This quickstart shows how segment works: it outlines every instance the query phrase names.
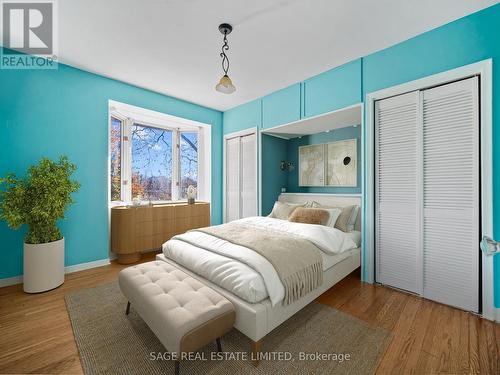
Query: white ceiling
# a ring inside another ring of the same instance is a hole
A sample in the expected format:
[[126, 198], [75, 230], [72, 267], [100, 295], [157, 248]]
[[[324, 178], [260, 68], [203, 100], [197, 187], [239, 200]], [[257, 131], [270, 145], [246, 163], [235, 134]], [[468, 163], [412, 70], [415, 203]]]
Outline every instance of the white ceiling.
[[[357, 58], [389, 46], [496, 3], [500, 0], [253, 0], [64, 0], [58, 1], [59, 13], [59, 58], [67, 64], [215, 109], [224, 110], [249, 101]], [[217, 92], [213, 88], [222, 74], [219, 52], [223, 40], [217, 26], [223, 22], [230, 22], [235, 28], [229, 39], [230, 75], [238, 91], [228, 96]]]

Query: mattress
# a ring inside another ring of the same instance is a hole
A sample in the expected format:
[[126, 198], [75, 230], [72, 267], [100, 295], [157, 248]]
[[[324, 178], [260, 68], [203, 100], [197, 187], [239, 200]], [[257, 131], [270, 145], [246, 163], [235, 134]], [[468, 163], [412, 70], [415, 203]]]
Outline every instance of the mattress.
[[322, 253], [323, 263], [323, 270], [325, 271], [331, 268], [345, 259], [346, 259], [356, 254], [359, 254], [359, 248], [356, 248], [349, 250], [337, 255], [327, 255]]
[[[174, 237], [163, 245], [163, 254], [170, 259], [227, 290], [248, 302], [255, 303], [268, 298], [274, 306], [283, 300], [285, 293], [285, 289], [275, 269], [267, 259], [257, 252], [201, 231], [194, 230]], [[250, 226], [260, 232], [282, 234], [304, 238], [315, 245], [323, 259], [324, 271], [349, 256], [348, 251], [357, 247], [355, 239], [357, 233], [345, 233], [335, 228], [319, 225], [292, 222], [266, 217], [250, 217], [233, 222], [239, 222], [245, 226]]]
[[[224, 256], [195, 246], [182, 241], [171, 240], [168, 251], [164, 247], [164, 255], [197, 274], [209, 280], [242, 299], [250, 303], [256, 303], [269, 298], [268, 290], [261, 274], [246, 264]], [[359, 248], [354, 248], [340, 254], [329, 255], [320, 251], [323, 261], [323, 270], [325, 271], [347, 258], [359, 253]]]
[[329, 255], [324, 253], [321, 253], [323, 261], [323, 270], [325, 271], [332, 267], [341, 261], [354, 254], [352, 253], [358, 251], [361, 243], [361, 231], [353, 231], [346, 234], [354, 241], [357, 247], [347, 251], [340, 254], [333, 255]]

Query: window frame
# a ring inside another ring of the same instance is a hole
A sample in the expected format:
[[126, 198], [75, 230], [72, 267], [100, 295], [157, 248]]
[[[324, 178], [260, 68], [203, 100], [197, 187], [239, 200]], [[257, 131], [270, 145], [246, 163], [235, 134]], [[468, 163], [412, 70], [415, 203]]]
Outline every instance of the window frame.
[[[108, 175], [109, 183], [109, 190], [108, 188], [109, 200], [111, 202], [119, 202], [123, 200], [123, 167], [124, 169], [123, 160], [123, 141], [124, 137], [123, 133], [124, 129], [124, 119], [122, 116], [115, 114], [110, 114], [109, 119], [109, 130], [108, 139], [109, 149], [108, 156], [109, 160], [108, 165], [109, 171]], [[112, 120], [116, 120], [120, 122], [120, 197], [120, 201], [114, 200], [112, 199], [111, 188], [112, 180], [111, 173], [111, 155], [112, 149], [110, 140], [113, 127]]]
[[[196, 130], [190, 129], [180, 129], [178, 132], [177, 145], [178, 153], [177, 151], [179, 161], [181, 158], [181, 133], [185, 132], [186, 133], [196, 133], [197, 135], [198, 148], [197, 149], [197, 179], [196, 196], [197, 200], [199, 196], [201, 175], [200, 160], [202, 156], [201, 150], [202, 140], [202, 136], [203, 132], [199, 129], [195, 131]], [[187, 201], [187, 198], [183, 199], [179, 199], [181, 187], [182, 178], [181, 173], [182, 175], [182, 169], [180, 163], [177, 170], [178, 174], [178, 201]]]

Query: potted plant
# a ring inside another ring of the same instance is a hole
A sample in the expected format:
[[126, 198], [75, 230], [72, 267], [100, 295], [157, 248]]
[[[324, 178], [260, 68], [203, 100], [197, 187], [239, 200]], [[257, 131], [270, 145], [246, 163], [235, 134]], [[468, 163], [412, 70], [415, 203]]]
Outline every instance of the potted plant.
[[24, 268], [23, 283], [24, 291], [28, 293], [37, 293], [53, 289], [61, 285], [64, 281], [64, 238], [57, 225], [57, 221], [64, 218], [65, 209], [74, 202], [70, 194], [79, 190], [80, 184], [70, 178], [76, 169], [66, 156], [60, 156], [58, 163], [43, 157], [37, 165], [30, 167], [25, 178], [19, 178], [14, 174], [9, 174], [4, 178], [0, 178], [0, 186], [4, 187], [0, 192], [0, 218], [5, 220], [10, 228], [19, 229], [24, 223], [29, 227], [24, 244]]

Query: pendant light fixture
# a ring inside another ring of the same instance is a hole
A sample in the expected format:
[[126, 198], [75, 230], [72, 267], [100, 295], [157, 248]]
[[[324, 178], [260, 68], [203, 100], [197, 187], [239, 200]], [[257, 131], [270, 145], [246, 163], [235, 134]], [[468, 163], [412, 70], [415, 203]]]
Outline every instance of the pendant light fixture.
[[224, 35], [223, 42], [224, 42], [221, 51], [220, 56], [222, 59], [222, 67], [224, 74], [215, 88], [218, 92], [226, 94], [232, 94], [236, 89], [227, 73], [229, 69], [229, 61], [228, 57], [225, 52], [229, 50], [229, 47], [227, 39], [227, 35], [230, 34], [233, 28], [230, 24], [224, 23], [219, 26], [219, 31]]

